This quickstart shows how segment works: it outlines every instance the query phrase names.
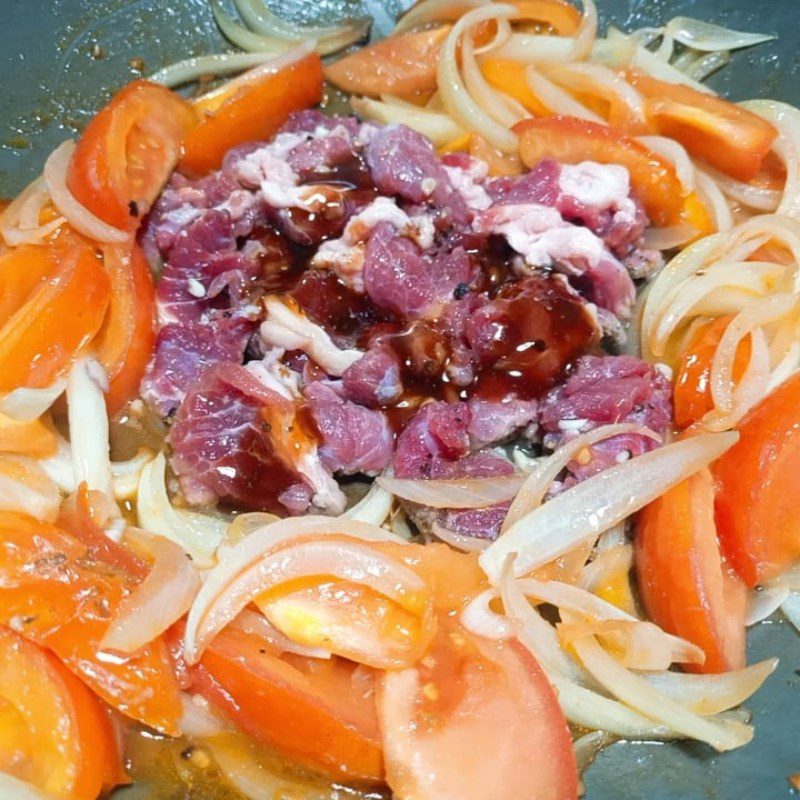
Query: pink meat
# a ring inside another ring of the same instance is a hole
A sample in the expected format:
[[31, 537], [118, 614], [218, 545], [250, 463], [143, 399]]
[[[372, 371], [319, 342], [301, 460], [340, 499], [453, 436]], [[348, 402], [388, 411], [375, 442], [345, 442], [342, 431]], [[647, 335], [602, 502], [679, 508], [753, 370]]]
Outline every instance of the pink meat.
[[178, 411], [169, 437], [173, 451], [172, 466], [179, 479], [184, 496], [191, 504], [209, 504], [218, 500], [252, 510], [262, 510], [283, 515], [304, 513], [310, 506], [314, 491], [308, 480], [296, 468], [297, 448], [302, 449], [305, 444], [297, 439], [294, 404], [262, 385], [243, 367], [233, 364], [211, 366], [190, 389]]
[[346, 397], [356, 403], [372, 408], [378, 408], [394, 405], [402, 396], [403, 388], [400, 376], [400, 366], [396, 358], [390, 353], [380, 348], [373, 348], [366, 352], [363, 357], [348, 368], [342, 376], [343, 391]]
[[319, 453], [322, 463], [333, 473], [378, 475], [387, 467], [393, 452], [394, 436], [386, 418], [381, 412], [369, 409], [342, 398], [333, 389], [318, 381], [307, 386], [303, 392], [320, 438]]

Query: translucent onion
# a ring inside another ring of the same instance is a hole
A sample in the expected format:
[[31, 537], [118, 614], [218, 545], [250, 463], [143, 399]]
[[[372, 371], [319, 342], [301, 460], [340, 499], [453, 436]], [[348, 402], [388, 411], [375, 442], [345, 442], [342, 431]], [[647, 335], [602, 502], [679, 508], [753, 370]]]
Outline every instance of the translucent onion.
[[778, 213], [795, 218], [800, 218], [800, 111], [789, 104], [771, 100], [753, 100], [741, 103], [743, 107], [767, 120], [777, 127], [779, 134], [778, 139], [773, 144], [773, 150], [782, 161], [786, 170], [786, 179], [780, 204], [777, 209]]
[[525, 78], [530, 89], [539, 101], [553, 114], [571, 116], [599, 123], [605, 124], [605, 120], [578, 101], [573, 96], [540, 73], [535, 67], [529, 65], [525, 70]]
[[[369, 18], [345, 20], [336, 25], [303, 25], [285, 19], [273, 13], [263, 0], [234, 0], [236, 8], [246, 25], [253, 31], [262, 35], [290, 39], [315, 39], [321, 44], [329, 42], [340, 42], [356, 29], [361, 32], [360, 39], [367, 35], [371, 22]], [[338, 49], [352, 43], [348, 40], [345, 44], [341, 44]]]
[[58, 518], [61, 496], [57, 486], [49, 477], [36, 460], [22, 456], [0, 454], [0, 510], [22, 513], [43, 521], [53, 522]]
[[44, 180], [53, 204], [75, 230], [98, 242], [105, 243], [125, 243], [131, 239], [131, 234], [114, 227], [100, 219], [79, 203], [69, 190], [66, 181], [68, 168], [75, 148], [75, 143], [69, 140], [63, 143], [51, 153], [44, 165]]
[[517, 495], [525, 478], [519, 474], [496, 477], [473, 479], [434, 480], [420, 479], [399, 479], [387, 476], [380, 476], [375, 480], [379, 485], [399, 498], [433, 508], [450, 508], [459, 509], [482, 508], [511, 500]]
[[652, 151], [661, 156], [671, 163], [675, 169], [678, 178], [687, 194], [695, 190], [695, 167], [685, 148], [678, 142], [670, 138], [661, 136], [648, 135], [636, 137], [638, 141]]
[[229, 725], [220, 717], [213, 712], [208, 701], [199, 694], [191, 695], [186, 692], [181, 692], [181, 705], [183, 711], [179, 726], [182, 735], [194, 738], [207, 738], [224, 732], [229, 729]]
[[715, 460], [738, 440], [737, 432], [700, 435], [673, 443], [610, 468], [563, 492], [515, 522], [497, 541], [481, 554], [480, 564], [495, 585], [500, 579], [502, 568], [509, 554], [518, 553], [513, 567], [516, 575], [523, 575], [549, 562], [583, 542], [596, 539], [598, 535], [626, 518], [679, 482]]
[[[333, 539], [326, 537], [271, 548], [242, 570], [218, 592], [216, 588], [218, 581], [211, 583], [214, 572], [209, 576], [188, 616], [184, 646], [187, 663], [195, 663], [214, 636], [256, 598], [297, 581], [337, 579], [368, 588], [419, 618], [429, 627], [432, 613], [430, 591], [423, 579], [401, 562], [355, 539]], [[416, 642], [392, 642], [392, 664], [395, 668], [407, 665], [393, 662], [402, 655], [418, 658]], [[228, 574], [231, 563], [239, 563], [237, 551], [259, 534], [254, 534], [231, 551], [227, 563], [220, 564], [216, 569]], [[380, 661], [384, 655], [375, 653], [374, 661]], [[281, 597], [274, 596], [275, 601], [281, 603]], [[373, 666], [390, 667], [372, 662]]]
[[108, 416], [105, 403], [104, 391], [107, 387], [107, 377], [101, 364], [93, 358], [83, 357], [76, 360], [70, 370], [66, 389], [72, 459], [76, 483], [86, 482], [88, 489], [102, 492], [109, 497], [113, 496], [111, 471]]
[[686, 244], [696, 238], [699, 232], [695, 227], [685, 224], [661, 228], [650, 228], [645, 231], [643, 237], [643, 246], [650, 249], [659, 250], [670, 250], [678, 248]]
[[277, 654], [290, 653], [310, 658], [331, 659], [331, 651], [321, 648], [307, 647], [294, 642], [275, 626], [269, 620], [264, 614], [245, 608], [240, 614], [231, 621], [230, 626], [246, 633], [258, 636], [266, 642]]
[[250, 52], [271, 53], [280, 53], [289, 49], [295, 42], [288, 40], [284, 37], [262, 35], [254, 32], [235, 22], [224, 9], [221, 0], [211, 0], [211, 7], [213, 15], [218, 26], [224, 37], [243, 50]]
[[636, 710], [655, 720], [663, 723], [679, 735], [705, 742], [720, 752], [736, 748], [748, 743], [752, 739], [753, 729], [740, 722], [715, 720], [700, 716], [653, 687], [642, 677], [636, 675], [622, 666], [600, 646], [592, 635], [574, 640], [573, 647], [584, 666], [598, 682], [616, 697]]
[[[715, 94], [711, 89], [698, 81], [693, 79], [673, 66], [665, 60], [641, 45], [637, 45], [630, 65], [655, 78], [669, 83], [687, 85], [701, 92], [708, 94]], [[615, 35], [627, 38], [624, 34], [617, 32]], [[611, 30], [608, 37], [611, 38]]]
[[438, 148], [465, 136], [465, 130], [446, 114], [429, 111], [416, 107], [412, 109], [393, 103], [378, 101], [369, 97], [350, 97], [350, 105], [357, 114], [363, 118], [383, 124], [404, 124], [422, 134], [432, 141]]
[[37, 419], [44, 414], [63, 393], [67, 384], [66, 379], [58, 379], [50, 386], [36, 389], [24, 387], [18, 388], [0, 398], [0, 413], [19, 422], [29, 422]]
[[165, 483], [166, 459], [161, 453], [142, 470], [139, 482], [136, 507], [139, 527], [164, 537], [178, 545], [191, 556], [198, 568], [207, 568], [214, 564], [216, 551], [224, 537], [227, 523], [222, 519], [192, 511], [173, 507], [167, 494]]
[[572, 46], [569, 56], [569, 60], [580, 61], [587, 59], [591, 53], [596, 37], [598, 25], [598, 13], [594, 0], [582, 0], [583, 4], [583, 16]]
[[525, 516], [540, 506], [553, 483], [572, 460], [584, 449], [614, 436], [626, 434], [636, 434], [660, 441], [660, 437], [650, 429], [643, 426], [629, 423], [619, 423], [596, 428], [567, 441], [545, 460], [540, 461], [521, 486], [513, 501], [505, 518], [501, 529], [503, 533]]
[[708, 52], [739, 49], [749, 47], [775, 39], [774, 36], [755, 33], [740, 32], [711, 23], [687, 17], [678, 16], [671, 19], [667, 24], [665, 30], [678, 42], [691, 49]]
[[460, 39], [475, 25], [491, 20], [500, 20], [512, 18], [517, 12], [513, 6], [499, 4], [477, 7], [463, 16], [453, 26], [441, 48], [437, 69], [437, 84], [444, 106], [448, 113], [463, 129], [478, 133], [487, 141], [505, 153], [517, 153], [517, 136], [481, 109], [467, 90], [459, 71], [458, 54]]
[[517, 632], [517, 627], [509, 617], [495, 612], [491, 609], [490, 604], [499, 597], [499, 591], [495, 589], [488, 589], [481, 593], [472, 600], [461, 613], [460, 620], [462, 625], [469, 631], [478, 636], [493, 640], [502, 640], [514, 636]]
[[464, 552], [480, 552], [486, 549], [492, 543], [490, 539], [485, 539], [458, 533], [446, 528], [439, 523], [434, 521], [431, 527], [431, 531], [436, 538], [449, 545], [455, 549]]
[[781, 610], [798, 632], [800, 632], [800, 592], [794, 591], [784, 600], [781, 606]]
[[705, 80], [715, 72], [728, 65], [731, 60], [731, 55], [729, 51], [720, 51], [718, 52], [710, 53], [700, 58], [684, 71], [687, 76], [693, 79], [701, 82]]
[[[187, 629], [187, 640], [196, 652], [195, 638], [200, 622], [209, 616], [218, 599], [235, 580], [279, 545], [300, 537], [332, 535], [343, 535], [367, 541], [402, 541], [392, 533], [376, 526], [343, 517], [333, 518], [309, 515], [304, 517], [282, 519], [250, 534], [225, 553], [220, 562], [207, 576], [203, 586], [189, 614], [190, 625]], [[228, 621], [237, 615], [234, 613]]]
[[148, 80], [173, 88], [193, 82], [206, 75], [222, 76], [237, 73], [264, 63], [273, 58], [273, 54], [263, 53], [217, 53], [208, 55], [192, 57], [165, 67], [151, 75]]
[[697, 192], [701, 200], [711, 213], [716, 231], [725, 232], [730, 231], [734, 224], [733, 216], [729, 205], [722, 191], [712, 177], [702, 170], [697, 169], [695, 178]]
[[705, 170], [726, 196], [736, 202], [755, 210], [766, 212], [773, 212], [778, 209], [783, 195], [783, 191], [738, 181], [706, 165]]
[[39, 224], [40, 211], [49, 198], [44, 179], [39, 177], [26, 187], [0, 214], [0, 234], [7, 244], [12, 247], [24, 244], [39, 244], [48, 236], [56, 230], [66, 221], [63, 216], [43, 225]]
[[778, 658], [771, 658], [741, 669], [718, 674], [692, 674], [668, 671], [646, 674], [642, 676], [649, 684], [663, 694], [684, 705], [693, 712], [702, 716], [712, 716], [736, 707], [753, 695], [778, 666]]
[[454, 22], [468, 10], [486, 5], [488, 0], [449, 0], [424, 0], [416, 4], [400, 17], [392, 33], [393, 35], [434, 22]]
[[748, 604], [745, 625], [749, 627], [763, 621], [777, 611], [792, 591], [788, 585], [778, 580], [772, 584], [751, 590], [748, 597]]
[[600, 752], [606, 747], [614, 743], [618, 739], [615, 735], [603, 730], [595, 730], [580, 737], [574, 741], [573, 746], [575, 754], [576, 766], [579, 774], [583, 774], [594, 761]]
[[201, 585], [200, 577], [189, 558], [182, 548], [167, 539], [158, 536], [152, 537], [129, 532], [128, 535], [143, 543], [154, 559], [151, 569], [140, 585], [121, 602], [100, 643], [101, 649], [132, 653], [155, 639], [187, 612]]
[[374, 482], [365, 496], [357, 503], [345, 512], [344, 517], [378, 526], [382, 525], [391, 512], [393, 504], [394, 496], [377, 482]]

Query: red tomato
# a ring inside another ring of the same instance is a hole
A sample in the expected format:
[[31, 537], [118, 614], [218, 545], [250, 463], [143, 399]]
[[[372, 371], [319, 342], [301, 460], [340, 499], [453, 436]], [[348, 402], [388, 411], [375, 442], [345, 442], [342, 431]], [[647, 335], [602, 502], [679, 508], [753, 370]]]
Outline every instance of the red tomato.
[[136, 579], [106, 563], [94, 560], [89, 549], [72, 536], [56, 527], [19, 514], [0, 512], [0, 624], [7, 624], [13, 619], [25, 638], [49, 649], [100, 697], [117, 710], [171, 736], [177, 734], [181, 707], [172, 665], [164, 643], [160, 638], [128, 657], [111, 657], [99, 652], [99, 644], [119, 604], [136, 587]]
[[435, 91], [437, 84], [437, 67], [439, 51], [450, 30], [450, 25], [391, 36], [347, 55], [325, 67], [325, 78], [348, 93], [378, 97], [382, 94], [390, 94], [410, 99]]
[[336, 657], [327, 663], [312, 659], [277, 657], [266, 650], [258, 637], [230, 628], [214, 639], [198, 666], [190, 667], [195, 689], [205, 696], [232, 719], [243, 731], [301, 764], [332, 776], [338, 780], [375, 783], [383, 780], [382, 756], [373, 696], [374, 672]]
[[106, 402], [109, 414], [113, 415], [138, 393], [138, 389], [155, 344], [155, 290], [149, 266], [141, 248], [134, 242], [129, 254], [121, 254], [113, 248], [106, 248], [105, 265], [110, 277], [112, 290], [110, 304], [103, 325], [93, 343], [93, 351], [106, 369], [110, 384], [106, 397]]
[[531, 169], [544, 158], [551, 158], [563, 163], [573, 164], [588, 160], [606, 164], [618, 164], [626, 167], [630, 173], [632, 188], [642, 201], [649, 216], [659, 226], [675, 225], [681, 222], [685, 201], [683, 188], [672, 165], [632, 138], [619, 133], [608, 126], [572, 117], [557, 116], [540, 119], [523, 120], [513, 127], [519, 138], [519, 153], [524, 164]]
[[124, 87], [90, 122], [79, 140], [68, 171], [67, 184], [74, 196], [97, 217], [122, 230], [135, 230], [159, 194], [178, 161], [181, 153], [181, 144], [196, 122], [196, 116], [189, 103], [163, 86], [138, 79]]
[[7, 629], [0, 627], [0, 770], [26, 781], [52, 795], [77, 800], [95, 800], [101, 791], [127, 781], [111, 724], [101, 704], [88, 689], [50, 654]]
[[640, 593], [649, 617], [667, 631], [690, 641], [702, 648], [707, 655], [704, 665], [687, 665], [688, 670], [716, 673], [743, 667], [745, 663], [745, 637], [746, 587], [732, 572], [721, 556], [714, 520], [714, 486], [710, 472], [705, 470], [674, 487], [644, 509], [637, 517], [635, 559]]
[[800, 373], [786, 381], [751, 411], [739, 425], [740, 440], [712, 466], [718, 484], [716, 507], [717, 526], [724, 553], [746, 584], [751, 587], [777, 577], [800, 558], [800, 507], [797, 500], [800, 495]]
[[[58, 237], [54, 243], [40, 250], [41, 254], [30, 262], [38, 277], [27, 293], [6, 295], [6, 285], [0, 285], [0, 297], [8, 296], [14, 302], [16, 310], [0, 326], [0, 392], [7, 392], [21, 386], [42, 387], [51, 384], [69, 365], [74, 355], [92, 339], [101, 326], [110, 297], [110, 280], [94, 250], [77, 236], [68, 234]], [[23, 290], [22, 282], [15, 280], [8, 291]], [[12, 258], [13, 250], [5, 258]]]
[[[726, 328], [734, 316], [729, 315], [712, 321], [698, 328], [681, 354], [681, 361], [675, 381], [674, 390], [674, 402], [675, 422], [679, 428], [684, 429], [697, 422], [714, 407], [710, 385], [710, 376], [713, 357]], [[733, 381], [740, 380], [745, 371], [750, 358], [750, 339], [748, 337], [739, 344], [734, 361]]]
[[36, 245], [23, 245], [11, 249], [0, 255], [0, 326], [4, 325], [8, 320], [35, 291], [46, 283], [55, 268], [49, 248]]
[[554, 692], [534, 658], [515, 640], [498, 643], [475, 638], [451, 623], [442, 632], [433, 651], [416, 668], [383, 673], [378, 683], [378, 712], [383, 739], [388, 783], [397, 797], [430, 800], [448, 797], [470, 800], [501, 798], [508, 800], [568, 800], [578, 796], [578, 780], [570, 734]]
[[[219, 167], [226, 152], [240, 143], [266, 139], [274, 134], [292, 112], [308, 108], [321, 101], [323, 77], [321, 61], [316, 54], [311, 54], [277, 71], [259, 74], [256, 70], [233, 81], [219, 93], [215, 92], [195, 102], [201, 120], [184, 140], [184, 155], [180, 165], [183, 170], [194, 175], [202, 175]], [[250, 75], [259, 75], [254, 80]]]
[[661, 81], [631, 69], [627, 74], [631, 83], [645, 98], [647, 115], [660, 134], [678, 140], [694, 156], [704, 160], [721, 171], [741, 181], [750, 181], [758, 175], [764, 160], [778, 134], [774, 126], [757, 115], [719, 97], [698, 91], [688, 86]]

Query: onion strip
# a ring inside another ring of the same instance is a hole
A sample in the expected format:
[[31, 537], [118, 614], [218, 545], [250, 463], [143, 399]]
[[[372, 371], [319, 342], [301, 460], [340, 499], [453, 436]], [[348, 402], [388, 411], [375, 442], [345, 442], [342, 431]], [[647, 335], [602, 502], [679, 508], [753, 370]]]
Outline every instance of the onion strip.
[[399, 479], [387, 476], [380, 476], [375, 480], [379, 485], [399, 498], [433, 508], [448, 508], [461, 509], [482, 508], [511, 500], [518, 494], [524, 480], [519, 474], [488, 478], [443, 480], [413, 479]]

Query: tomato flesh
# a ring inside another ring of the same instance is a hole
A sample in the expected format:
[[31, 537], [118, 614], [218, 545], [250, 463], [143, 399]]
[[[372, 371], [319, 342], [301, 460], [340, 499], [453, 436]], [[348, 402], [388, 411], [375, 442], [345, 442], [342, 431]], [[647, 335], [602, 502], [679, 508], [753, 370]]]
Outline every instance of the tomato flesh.
[[191, 175], [203, 175], [219, 167], [226, 152], [242, 142], [265, 140], [275, 133], [291, 113], [311, 107], [321, 101], [323, 76], [321, 62], [317, 54], [311, 54], [275, 72], [267, 74], [253, 83], [243, 83], [234, 95], [212, 111], [202, 110], [200, 121], [184, 140], [184, 154], [180, 164], [182, 170]]
[[655, 224], [662, 226], [679, 224], [684, 210], [684, 190], [672, 165], [635, 140], [616, 131], [605, 125], [567, 116], [556, 116], [540, 119], [523, 120], [513, 127], [519, 138], [519, 155], [528, 168], [534, 168], [542, 159], [551, 158], [562, 163], [573, 164], [588, 160], [606, 164], [616, 164], [626, 167], [630, 174], [632, 188], [641, 200], [648, 214]]
[[797, 499], [800, 494], [800, 375], [794, 375], [775, 390], [748, 414], [738, 425], [740, 440], [712, 466], [718, 485], [716, 504], [716, 517], [719, 535], [725, 555], [748, 586], [754, 586], [777, 577], [800, 559], [800, 510]]
[[159, 194], [178, 161], [181, 153], [181, 144], [196, 122], [196, 116], [189, 103], [165, 87], [143, 80], [137, 80], [124, 87], [89, 123], [77, 144], [67, 175], [67, 186], [78, 201], [103, 221], [122, 230], [135, 230]]
[[[329, 775], [338, 780], [377, 783], [383, 781], [383, 764], [372, 690], [373, 682], [372, 672], [340, 659], [335, 659], [329, 664], [315, 664], [312, 659], [280, 658], [268, 652], [257, 636], [231, 629], [221, 632], [206, 651], [200, 663], [190, 669], [195, 688], [234, 721], [240, 729], [298, 763]], [[356, 669], [360, 671], [361, 682], [354, 678]]]
[[639, 513], [636, 524], [635, 562], [640, 593], [649, 617], [664, 629], [701, 647], [707, 656], [703, 665], [687, 665], [688, 670], [715, 673], [741, 668], [745, 663], [745, 637], [746, 587], [723, 560], [714, 521], [714, 485], [710, 471], [704, 470], [672, 488]]
[[0, 512], [0, 624], [9, 624], [13, 619], [25, 638], [49, 649], [100, 697], [117, 710], [164, 733], [177, 735], [181, 708], [172, 665], [163, 640], [159, 638], [130, 656], [112, 656], [99, 652], [99, 644], [119, 604], [136, 587], [136, 579], [106, 563], [93, 559], [87, 547], [61, 529], [20, 514]]
[[30, 783], [53, 795], [78, 800], [94, 800], [100, 792], [127, 780], [123, 768], [110, 722], [100, 703], [82, 683], [76, 678], [52, 655], [7, 629], [0, 627], [0, 769]]
[[750, 181], [758, 175], [765, 158], [778, 134], [774, 126], [757, 115], [719, 97], [696, 90], [688, 86], [670, 83], [653, 78], [631, 69], [628, 74], [630, 82], [644, 96], [647, 115], [660, 134], [678, 140], [693, 155], [704, 160], [721, 171], [741, 181]]

